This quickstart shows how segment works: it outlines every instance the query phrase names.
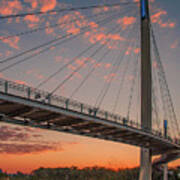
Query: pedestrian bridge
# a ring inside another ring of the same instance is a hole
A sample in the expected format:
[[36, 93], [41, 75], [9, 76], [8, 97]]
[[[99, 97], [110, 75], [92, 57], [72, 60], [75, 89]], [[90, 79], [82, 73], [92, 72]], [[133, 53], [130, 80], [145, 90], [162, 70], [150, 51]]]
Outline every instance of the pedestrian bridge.
[[150, 131], [145, 129], [139, 124], [115, 114], [95, 108], [91, 106], [66, 98], [61, 96], [51, 95], [47, 92], [43, 91], [24, 85], [2, 79], [0, 79], [0, 106], [1, 120], [8, 123], [12, 123], [20, 125], [26, 125], [39, 128], [48, 129], [80, 135], [107, 140], [111, 141], [120, 142], [141, 147], [147, 148], [152, 150], [153, 155], [157, 155], [162, 154], [169, 151], [170, 152], [180, 150], [180, 142], [176, 139], [171, 139], [170, 137], [166, 137], [160, 132], [152, 130]]

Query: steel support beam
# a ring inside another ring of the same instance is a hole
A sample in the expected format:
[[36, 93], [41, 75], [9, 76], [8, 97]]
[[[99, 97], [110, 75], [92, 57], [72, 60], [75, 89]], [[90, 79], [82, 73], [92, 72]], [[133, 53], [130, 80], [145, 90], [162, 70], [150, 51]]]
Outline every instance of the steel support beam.
[[[152, 126], [152, 77], [150, 47], [150, 28], [149, 7], [149, 0], [141, 0], [141, 51], [141, 124], [142, 128], [149, 130], [151, 130]], [[140, 164], [140, 174], [139, 179], [142, 180], [151, 180], [152, 178], [152, 154], [150, 150], [148, 149], [141, 148], [141, 152], [140, 159], [141, 157]]]
[[162, 165], [164, 166], [163, 169], [163, 180], [168, 180], [168, 165], [166, 164]]

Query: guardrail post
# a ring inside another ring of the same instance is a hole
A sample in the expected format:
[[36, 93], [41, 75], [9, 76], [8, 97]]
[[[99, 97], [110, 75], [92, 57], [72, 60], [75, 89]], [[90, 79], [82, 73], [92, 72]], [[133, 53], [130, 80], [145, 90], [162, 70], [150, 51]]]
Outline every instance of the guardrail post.
[[123, 120], [123, 125], [127, 125], [127, 121], [124, 117]]
[[65, 102], [66, 105], [66, 109], [68, 109], [69, 104], [69, 100], [68, 98]]
[[31, 93], [31, 88], [29, 86], [27, 90], [27, 95], [28, 99], [30, 99]]
[[105, 112], [105, 118], [108, 119], [108, 112]]
[[47, 99], [49, 104], [51, 104], [51, 95], [50, 94], [46, 97]]
[[94, 110], [94, 116], [96, 116], [98, 109], [96, 107]]
[[89, 107], [89, 115], [91, 115], [92, 111], [91, 107], [90, 109]]
[[80, 105], [81, 111], [82, 114], [83, 112], [83, 104]]
[[5, 81], [4, 88], [5, 93], [8, 93], [8, 81]]

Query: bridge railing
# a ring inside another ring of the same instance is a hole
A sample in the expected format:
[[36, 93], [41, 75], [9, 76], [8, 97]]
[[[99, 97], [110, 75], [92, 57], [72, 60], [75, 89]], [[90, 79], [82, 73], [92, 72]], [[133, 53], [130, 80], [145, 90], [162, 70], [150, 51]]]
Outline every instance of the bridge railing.
[[[159, 137], [163, 137], [163, 135], [160, 131], [154, 130], [150, 130], [152, 131], [143, 128], [140, 124], [122, 117], [119, 115], [110, 113], [110, 112], [98, 109], [92, 106], [83, 103], [77, 102], [79, 101], [69, 99], [61, 96], [53, 95], [45, 91], [44, 91], [30, 87], [24, 84], [20, 84], [10, 81], [5, 80], [0, 78], [0, 92], [4, 92], [3, 93], [12, 95], [17, 96], [31, 100], [40, 102], [44, 104], [49, 104], [55, 106], [72, 111], [73, 111], [84, 114], [90, 116], [111, 121], [122, 124], [129, 127], [139, 129], [152, 134]], [[174, 142], [177, 143], [177, 139], [173, 140], [169, 138], [169, 140]]]

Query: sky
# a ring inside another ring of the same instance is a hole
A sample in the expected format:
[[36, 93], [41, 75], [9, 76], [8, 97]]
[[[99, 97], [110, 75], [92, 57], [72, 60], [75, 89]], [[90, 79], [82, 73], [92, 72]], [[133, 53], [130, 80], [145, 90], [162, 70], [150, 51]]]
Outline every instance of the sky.
[[[33, 52], [8, 61], [0, 64], [0, 77], [19, 83], [36, 87], [47, 78], [68, 62], [73, 61], [73, 63], [69, 65], [49, 81], [38, 88], [51, 92], [72, 73], [72, 77], [58, 89], [55, 93], [62, 96], [69, 97], [84, 103], [92, 105], [97, 105], [102, 109], [122, 115], [127, 117], [129, 111], [129, 116], [135, 121], [139, 122], [139, 70], [140, 24], [138, 0], [129, 0], [132, 5], [122, 5], [117, 7], [85, 10], [79, 10], [72, 12], [53, 13], [49, 15], [28, 15], [22, 18], [9, 18], [0, 20], [0, 62], [12, 57], [26, 50], [43, 44], [56, 38], [76, 36], [77, 37], [64, 43], [60, 43], [57, 47], [53, 42], [47, 52], [37, 55], [43, 48], [36, 48]], [[76, 166], [80, 167], [93, 166], [100, 166], [117, 169], [121, 168], [134, 167], [139, 165], [139, 148], [133, 146], [90, 138], [78, 136], [62, 133], [22, 127], [0, 123], [0, 168], [5, 171], [13, 173], [19, 171], [28, 173], [37, 168], [42, 167], [53, 167]], [[150, 5], [151, 19], [155, 33], [158, 46], [166, 74], [167, 81], [170, 89], [178, 120], [180, 116], [180, 103], [179, 94], [180, 86], [177, 77], [180, 77], [179, 64], [180, 50], [179, 52], [180, 40], [180, 16], [177, 7], [180, 7], [180, 0], [165, 0], [151, 0]], [[44, 12], [55, 9], [115, 3], [123, 2], [117, 0], [91, 1], [75, 0], [62, 1], [54, 0], [0, 0], [0, 16], [29, 12], [43, 11]], [[33, 54], [35, 56], [27, 61], [14, 66], [13, 64]], [[160, 118], [163, 119], [162, 104], [159, 100]], [[156, 72], [158, 67], [155, 60], [153, 58], [153, 72]], [[41, 27], [41, 30], [31, 33], [28, 32]], [[179, 160], [169, 165], [180, 165]], [[83, 51], [92, 46], [92, 48], [79, 56]], [[82, 67], [79, 72], [74, 72], [78, 67]], [[18, 35], [22, 32], [26, 32], [25, 35]], [[90, 78], [87, 74], [92, 71]], [[89, 77], [84, 81], [85, 77]]]

